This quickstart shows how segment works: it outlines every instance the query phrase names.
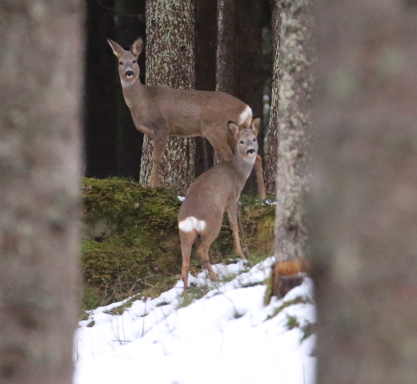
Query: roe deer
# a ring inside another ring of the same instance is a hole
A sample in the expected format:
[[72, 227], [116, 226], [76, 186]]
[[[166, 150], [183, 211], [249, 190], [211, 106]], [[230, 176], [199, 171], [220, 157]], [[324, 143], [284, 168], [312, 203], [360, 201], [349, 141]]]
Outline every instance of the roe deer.
[[[186, 137], [201, 136], [206, 138], [211, 144], [222, 161], [230, 160], [233, 156], [233, 151], [236, 144], [235, 139], [228, 133], [228, 121], [234, 121], [241, 128], [248, 128], [252, 120], [252, 111], [250, 107], [240, 100], [226, 93], [211, 91], [181, 90], [160, 86], [148, 86], [141, 84], [139, 77], [140, 69], [137, 62], [138, 57], [143, 48], [143, 40], [139, 37], [132, 45], [130, 50], [125, 50], [117, 43], [108, 39], [108, 42], [119, 61], [119, 73], [125, 101], [130, 110], [136, 128], [141, 132], [153, 138], [154, 146], [152, 157], [153, 164], [148, 184], [152, 187], [159, 185], [159, 170], [164, 148], [166, 144], [168, 136], [179, 136]], [[265, 199], [265, 191], [262, 164], [262, 160], [259, 155], [256, 160], [255, 168], [259, 195], [261, 199]]]
[[258, 147], [256, 136], [260, 125], [260, 118], [253, 121], [249, 129], [240, 130], [236, 124], [230, 122], [229, 127], [237, 144], [234, 155], [231, 160], [219, 163], [198, 177], [191, 185], [179, 211], [178, 222], [181, 242], [182, 258], [182, 276], [185, 292], [188, 286], [189, 265], [192, 246], [198, 235], [202, 238], [198, 253], [212, 280], [218, 279], [210, 264], [208, 255], [209, 247], [219, 234], [223, 219], [223, 215], [226, 209], [233, 233], [236, 252], [241, 258], [245, 259], [240, 242], [237, 217], [237, 201], [256, 160]]

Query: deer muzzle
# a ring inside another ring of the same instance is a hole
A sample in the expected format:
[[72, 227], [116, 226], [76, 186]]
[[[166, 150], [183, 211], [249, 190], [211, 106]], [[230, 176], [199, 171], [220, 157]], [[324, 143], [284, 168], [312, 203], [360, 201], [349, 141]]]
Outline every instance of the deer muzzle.
[[250, 155], [256, 152], [254, 148], [251, 148], [247, 150], [247, 154], [251, 154]]
[[129, 79], [133, 77], [134, 76], [134, 72], [131, 70], [127, 70], [125, 73], [126, 77]]

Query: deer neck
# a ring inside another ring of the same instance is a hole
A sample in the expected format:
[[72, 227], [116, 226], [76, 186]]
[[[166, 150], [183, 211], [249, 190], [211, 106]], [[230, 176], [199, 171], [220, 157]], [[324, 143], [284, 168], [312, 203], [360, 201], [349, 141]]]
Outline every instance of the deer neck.
[[[126, 82], [125, 80], [121, 79], [121, 83], [124, 97], [126, 103], [130, 110], [136, 104], [137, 104], [137, 96], [142, 92], [144, 85], [141, 84], [139, 77], [138, 77], [132, 82]], [[136, 103], [135, 102], [136, 99]]]
[[237, 171], [241, 176], [245, 183], [250, 174], [253, 168], [254, 164], [256, 160], [256, 156], [250, 159], [246, 158], [242, 158], [237, 152], [234, 156], [232, 161], [234, 166]]

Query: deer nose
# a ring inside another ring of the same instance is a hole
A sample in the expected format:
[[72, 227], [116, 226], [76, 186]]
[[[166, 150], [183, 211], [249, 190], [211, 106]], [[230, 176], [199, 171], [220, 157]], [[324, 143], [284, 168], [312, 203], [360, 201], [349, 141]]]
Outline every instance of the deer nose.
[[249, 154], [253, 154], [255, 151], [255, 149], [253, 148], [251, 148], [247, 150], [248, 155]]
[[125, 73], [126, 77], [129, 78], [133, 77], [134, 73], [132, 70], [127, 70]]

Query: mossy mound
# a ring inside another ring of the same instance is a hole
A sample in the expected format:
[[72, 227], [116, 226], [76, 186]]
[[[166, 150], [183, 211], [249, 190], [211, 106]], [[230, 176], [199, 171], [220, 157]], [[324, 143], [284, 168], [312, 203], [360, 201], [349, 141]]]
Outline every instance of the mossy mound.
[[[116, 178], [100, 179], [84, 178], [83, 183], [83, 220], [84, 224], [81, 261], [84, 282], [83, 309], [89, 309], [123, 299], [138, 292], [150, 295], [156, 295], [172, 286], [179, 277], [181, 270], [181, 254], [177, 223], [177, 216], [181, 204], [176, 194], [168, 190], [144, 187], [130, 181]], [[261, 203], [247, 197], [242, 197], [242, 224], [245, 234], [241, 234], [243, 245], [248, 247], [252, 254], [266, 256], [270, 254], [273, 241], [274, 215], [275, 207]], [[224, 261], [234, 255], [232, 234], [226, 216], [221, 233], [212, 248], [211, 256], [212, 262]], [[195, 273], [200, 267], [198, 258], [192, 257], [191, 273]]]

